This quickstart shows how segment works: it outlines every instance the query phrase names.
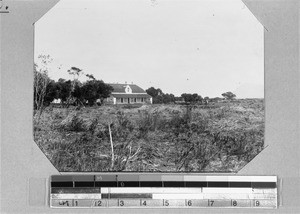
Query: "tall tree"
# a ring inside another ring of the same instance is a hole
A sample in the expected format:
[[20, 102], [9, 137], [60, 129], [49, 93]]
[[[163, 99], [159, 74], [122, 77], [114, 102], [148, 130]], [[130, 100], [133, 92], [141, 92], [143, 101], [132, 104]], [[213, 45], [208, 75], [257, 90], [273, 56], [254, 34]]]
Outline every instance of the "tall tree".
[[170, 103], [174, 103], [175, 101], [175, 96], [172, 94], [170, 94], [166, 93], [168, 94], [163, 94], [162, 97], [163, 99], [163, 103], [167, 104]]
[[162, 95], [163, 93], [161, 89], [157, 88], [157, 89], [153, 87], [151, 87], [147, 89], [146, 92], [151, 96], [154, 98], [158, 96], [158, 95]]
[[227, 93], [223, 93], [222, 96], [226, 99], [231, 100], [235, 98], [237, 96], [231, 92], [225, 92]]
[[193, 103], [202, 102], [203, 99], [202, 96], [201, 96], [196, 93], [192, 94], [188, 93], [183, 93], [181, 96], [184, 100], [186, 103]]
[[86, 74], [86, 78], [87, 77], [91, 80], [96, 80], [96, 78], [91, 74]]
[[203, 98], [204, 103], [206, 106], [209, 102], [209, 99], [211, 99], [207, 96]]
[[48, 55], [39, 55], [38, 57], [38, 61], [34, 66], [34, 109], [37, 110], [35, 113], [39, 112], [39, 116], [41, 115], [44, 108], [44, 102], [47, 91], [47, 88], [51, 80], [48, 76], [49, 66], [52, 63], [53, 59]]
[[82, 87], [81, 89], [83, 98], [87, 101], [90, 106], [94, 105], [98, 98], [99, 99], [100, 99], [102, 104], [105, 98], [109, 97], [113, 89], [110, 85], [106, 84], [101, 80], [90, 80], [86, 82], [85, 82]]
[[71, 75], [73, 76], [73, 80], [78, 80], [79, 76], [84, 72], [81, 71], [83, 70], [76, 67], [71, 67], [67, 72]]
[[[80, 84], [79, 80], [78, 80], [81, 74], [83, 74], [82, 69], [80, 69], [76, 67], [71, 67], [67, 72], [73, 77], [73, 81], [71, 83], [71, 91], [68, 98], [67, 99], [67, 106], [71, 105], [69, 104], [74, 104], [74, 103], [78, 105], [79, 104], [83, 105], [82, 101], [80, 99], [81, 94], [80, 93], [80, 88], [79, 84]], [[73, 96], [76, 95], [78, 96]], [[76, 89], [76, 93], [75, 91]]]
[[50, 81], [46, 88], [46, 94], [44, 100], [44, 105], [45, 107], [50, 105], [51, 102], [56, 98], [57, 98], [58, 94], [58, 91], [56, 89], [56, 84], [54, 80], [50, 80]]
[[56, 96], [60, 99], [61, 99], [62, 104], [64, 104], [67, 100], [67, 99], [69, 96], [71, 92], [71, 82], [70, 80], [66, 81], [65, 79], [60, 78], [56, 84], [56, 89], [58, 92], [58, 96]]

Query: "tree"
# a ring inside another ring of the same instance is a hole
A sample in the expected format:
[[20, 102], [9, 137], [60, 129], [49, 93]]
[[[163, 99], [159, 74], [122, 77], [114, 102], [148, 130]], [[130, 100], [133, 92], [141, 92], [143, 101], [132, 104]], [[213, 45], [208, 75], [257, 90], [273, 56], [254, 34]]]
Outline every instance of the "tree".
[[158, 88], [158, 89], [153, 88], [155, 87], [151, 87], [147, 89], [146, 92], [151, 96], [154, 98], [158, 96], [158, 95], [162, 95], [163, 94], [162, 90]]
[[[81, 74], [83, 74], [82, 69], [80, 69], [76, 67], [71, 67], [67, 72], [71, 75], [73, 76], [73, 80], [71, 86], [71, 93], [70, 93], [68, 98], [67, 99], [67, 106], [71, 104], [71, 103], [75, 104], [74, 103], [78, 105], [79, 104], [83, 105], [82, 101], [80, 99], [81, 94], [80, 91], [80, 87], [79, 85], [80, 83], [78, 79]], [[76, 94], [78, 96], [73, 96]], [[76, 93], [75, 91], [76, 89]]]
[[60, 78], [56, 83], [57, 99], [58, 97], [61, 101], [62, 105], [64, 105], [64, 104], [67, 100], [70, 95], [72, 86], [70, 80], [66, 81], [65, 79]]
[[113, 90], [113, 87], [107, 84], [106, 84], [101, 80], [96, 80], [97, 88], [98, 99], [102, 100], [101, 101], [102, 104], [104, 102], [102, 101], [106, 98], [108, 98]]
[[207, 95], [206, 98], [205, 96], [203, 100], [205, 105], [207, 105], [209, 103], [209, 99], [210, 99]]
[[166, 93], [168, 94], [163, 94], [162, 97], [162, 102], [166, 104], [169, 103], [174, 103], [175, 101], [175, 96], [172, 94], [170, 94]]
[[86, 82], [82, 85], [81, 91], [83, 99], [87, 101], [90, 106], [94, 105], [97, 99], [101, 99], [101, 104], [105, 98], [109, 97], [112, 91], [113, 91], [113, 87], [107, 84], [106, 84], [101, 80], [90, 80]]
[[163, 95], [158, 95], [155, 97], [153, 97], [153, 104], [162, 104], [163, 102], [163, 98], [164, 100]]
[[37, 71], [35, 68], [34, 73], [34, 109], [39, 110], [41, 110], [43, 106], [44, 100], [46, 93], [46, 89], [50, 81], [50, 80], [46, 72], [43, 72]]
[[153, 100], [153, 104], [158, 104], [165, 103], [163, 104], [174, 103], [175, 101], [175, 96], [172, 94], [164, 94], [163, 91], [159, 88], [149, 87], [146, 91], [151, 97], [152, 95]]
[[87, 77], [91, 80], [96, 80], [96, 78], [91, 74], [86, 74], [86, 78]]
[[193, 97], [192, 94], [183, 93], [181, 96], [184, 100], [186, 103], [191, 103], [193, 101]]
[[186, 103], [193, 103], [202, 102], [203, 99], [202, 96], [201, 96], [196, 93], [192, 94], [188, 93], [183, 93], [181, 96], [184, 100]]
[[39, 112], [39, 116], [41, 115], [44, 108], [44, 105], [45, 97], [47, 93], [47, 87], [49, 91], [49, 87], [48, 86], [51, 81], [49, 77], [48, 78], [49, 65], [54, 60], [48, 55], [39, 55], [38, 58], [38, 63], [34, 65], [34, 109], [38, 111], [35, 112]]
[[82, 101], [83, 97], [82, 90], [81, 86], [82, 88], [82, 83], [78, 81], [76, 81], [74, 85], [73, 92], [72, 90], [71, 95], [74, 99], [75, 97], [75, 104], [78, 105], [80, 104], [81, 106], [83, 102]]
[[57, 98], [58, 91], [56, 89], [56, 84], [54, 80], [50, 80], [50, 81], [46, 88], [46, 93], [45, 95], [43, 104], [45, 107], [50, 105], [51, 102], [56, 98]]
[[193, 102], [202, 102], [203, 99], [202, 96], [201, 96], [196, 93], [195, 92], [192, 96], [193, 98]]
[[231, 92], [225, 92], [227, 93], [223, 93], [222, 96], [226, 99], [231, 100], [235, 98], [237, 96]]
[[73, 77], [73, 80], [80, 78], [79, 77], [82, 73], [82, 69], [80, 69], [76, 67], [70, 67], [72, 68], [67, 71], [70, 75], [74, 76]]
[[161, 89], [157, 88], [157, 89], [153, 87], [151, 87], [146, 90], [147, 94], [149, 94], [153, 99], [153, 104], [165, 103], [164, 102], [164, 94]]

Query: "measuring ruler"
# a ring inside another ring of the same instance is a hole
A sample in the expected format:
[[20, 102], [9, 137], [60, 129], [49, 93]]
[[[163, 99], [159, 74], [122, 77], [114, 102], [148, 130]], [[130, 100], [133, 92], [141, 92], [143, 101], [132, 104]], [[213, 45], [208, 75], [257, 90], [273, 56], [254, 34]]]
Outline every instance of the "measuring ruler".
[[172, 175], [168, 174], [164, 175], [122, 174], [98, 174], [96, 175], [53, 175], [50, 179], [50, 207], [55, 208], [106, 208], [110, 207], [117, 208], [127, 207], [138, 208], [172, 208], [176, 207], [187, 208], [272, 208], [277, 208], [277, 176], [210, 176], [188, 175]]

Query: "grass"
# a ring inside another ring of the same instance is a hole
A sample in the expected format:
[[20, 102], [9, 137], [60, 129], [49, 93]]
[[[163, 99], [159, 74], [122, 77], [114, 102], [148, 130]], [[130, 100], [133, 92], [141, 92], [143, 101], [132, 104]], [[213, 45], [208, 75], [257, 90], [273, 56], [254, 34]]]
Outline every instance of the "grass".
[[[66, 109], [47, 107], [39, 119], [34, 119], [34, 139], [40, 148], [59, 171], [120, 171], [153, 172], [236, 172], [249, 162], [263, 149], [264, 139], [264, 112], [263, 99], [249, 99], [247, 100], [238, 100], [234, 102], [210, 104], [206, 106], [197, 105], [193, 106], [171, 105], [148, 105], [132, 107], [124, 106], [110, 106], [88, 107], [77, 110], [73, 108]], [[114, 161], [112, 155], [109, 132], [110, 124], [114, 154]]]

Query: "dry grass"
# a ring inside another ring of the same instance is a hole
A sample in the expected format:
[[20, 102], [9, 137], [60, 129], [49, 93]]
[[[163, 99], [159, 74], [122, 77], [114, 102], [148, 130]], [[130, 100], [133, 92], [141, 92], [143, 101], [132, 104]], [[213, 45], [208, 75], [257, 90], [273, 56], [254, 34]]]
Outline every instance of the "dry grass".
[[[241, 100], [231, 103], [218, 103], [214, 105], [189, 107], [177, 105], [147, 105], [133, 108], [116, 106], [90, 107], [78, 110], [74, 109], [46, 108], [39, 121], [34, 120], [34, 139], [41, 149], [59, 171], [129, 171], [146, 172], [209, 171], [227, 172], [232, 171], [236, 172], [246, 164], [263, 149], [264, 135], [264, 111], [263, 100]], [[114, 164], [112, 164], [108, 124], [111, 124], [111, 129], [114, 152]]]

